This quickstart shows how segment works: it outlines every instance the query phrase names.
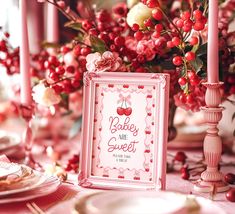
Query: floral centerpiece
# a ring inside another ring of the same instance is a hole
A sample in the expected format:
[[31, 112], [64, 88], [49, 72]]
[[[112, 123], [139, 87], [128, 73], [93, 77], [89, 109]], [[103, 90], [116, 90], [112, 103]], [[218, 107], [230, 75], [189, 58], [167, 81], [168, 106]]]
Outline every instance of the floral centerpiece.
[[[34, 80], [33, 97], [36, 103], [46, 106], [58, 105], [68, 109], [69, 98], [82, 88], [83, 83], [82, 79], [85, 72], [132, 72], [169, 73], [171, 77], [170, 90], [170, 123], [172, 127], [174, 112], [177, 106], [193, 111], [198, 111], [204, 104], [205, 87], [200, 83], [205, 82], [207, 70], [206, 63], [208, 0], [185, 1], [177, 0], [173, 1], [167, 0], [131, 0], [115, 4], [110, 10], [98, 9], [88, 1], [78, 1], [74, 11], [64, 0], [42, 0], [38, 2], [47, 2], [54, 5], [67, 17], [68, 21], [65, 25], [65, 29], [71, 28], [70, 37], [66, 43], [62, 44], [43, 43], [44, 49], [36, 55], [32, 55], [31, 68], [31, 75]], [[220, 1], [220, 17], [219, 30], [220, 45], [220, 79], [225, 82], [222, 92], [224, 99], [228, 99], [228, 95], [235, 94], [235, 74], [234, 69], [235, 57], [235, 32], [229, 32], [229, 26], [234, 17], [234, 0]], [[6, 34], [0, 42], [0, 49], [1, 53], [0, 62], [5, 68], [6, 72], [11, 75], [19, 72], [19, 51], [10, 47], [7, 39], [10, 35]], [[56, 54], [51, 54], [45, 50], [49, 47], [54, 49]], [[175, 135], [174, 130], [170, 139]]]

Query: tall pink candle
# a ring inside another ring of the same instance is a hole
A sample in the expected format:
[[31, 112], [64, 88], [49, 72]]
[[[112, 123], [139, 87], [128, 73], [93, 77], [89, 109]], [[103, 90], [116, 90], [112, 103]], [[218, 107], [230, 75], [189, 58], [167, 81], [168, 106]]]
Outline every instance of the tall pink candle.
[[49, 42], [58, 43], [59, 39], [59, 30], [58, 13], [58, 9], [52, 4], [48, 3], [47, 6], [47, 23], [46, 21], [47, 27], [47, 41]]
[[20, 21], [20, 85], [21, 91], [20, 95], [21, 99], [21, 103], [25, 105], [31, 105], [32, 100], [31, 93], [31, 86], [30, 71], [30, 67], [29, 60], [30, 62], [29, 47], [28, 40], [27, 21], [27, 15], [26, 1], [28, 0], [19, 0]]
[[44, 38], [44, 33], [43, 35], [44, 30], [43, 19], [43, 4], [39, 4], [36, 0], [27, 0], [27, 22], [28, 26], [29, 42], [29, 47], [30, 53], [35, 54], [39, 53], [41, 49], [41, 44]]
[[208, 44], [207, 51], [208, 55], [207, 60], [207, 66], [208, 72], [207, 70], [208, 82], [211, 83], [217, 83], [219, 80], [219, 61], [218, 34], [218, 0], [209, 0], [209, 11], [208, 30]]

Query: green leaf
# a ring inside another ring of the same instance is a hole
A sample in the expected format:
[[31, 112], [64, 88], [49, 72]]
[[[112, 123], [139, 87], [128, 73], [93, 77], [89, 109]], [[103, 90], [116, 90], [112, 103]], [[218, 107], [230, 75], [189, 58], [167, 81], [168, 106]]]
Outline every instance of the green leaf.
[[196, 54], [198, 56], [206, 55], [207, 53], [207, 43], [203, 43], [205, 44], [200, 45], [200, 47], [198, 47]]
[[80, 33], [78, 33], [78, 34], [73, 40], [80, 42], [83, 42], [84, 38], [84, 35]]
[[71, 21], [66, 23], [65, 22], [64, 26], [78, 31], [81, 31], [82, 25], [82, 24], [78, 22]]
[[90, 42], [92, 47], [95, 52], [103, 53], [104, 52], [107, 50], [106, 47], [106, 46], [103, 40], [102, 40], [97, 37], [91, 35], [90, 38]]
[[175, 69], [175, 65], [171, 62], [173, 61], [164, 61], [160, 62], [159, 66], [161, 66], [163, 70], [170, 70]]
[[68, 110], [69, 108], [69, 98], [68, 94], [63, 94], [65, 93], [61, 94], [60, 93], [61, 99], [60, 106]]
[[42, 42], [42, 47], [45, 48], [58, 48], [61, 46], [59, 44], [45, 41]]
[[192, 67], [193, 67], [196, 72], [199, 72], [203, 66], [203, 61], [197, 56], [195, 60], [191, 62]]

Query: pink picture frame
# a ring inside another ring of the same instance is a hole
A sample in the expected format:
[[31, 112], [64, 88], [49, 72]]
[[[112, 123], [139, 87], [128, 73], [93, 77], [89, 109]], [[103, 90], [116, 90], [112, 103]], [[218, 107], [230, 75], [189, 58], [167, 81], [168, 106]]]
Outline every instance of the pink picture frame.
[[146, 190], [165, 189], [166, 173], [166, 148], [168, 132], [169, 83], [169, 74], [109, 72], [104, 72], [100, 73], [86, 73], [84, 76], [84, 93], [82, 135], [81, 144], [80, 163], [79, 184], [84, 187], [107, 189], [141, 189]]

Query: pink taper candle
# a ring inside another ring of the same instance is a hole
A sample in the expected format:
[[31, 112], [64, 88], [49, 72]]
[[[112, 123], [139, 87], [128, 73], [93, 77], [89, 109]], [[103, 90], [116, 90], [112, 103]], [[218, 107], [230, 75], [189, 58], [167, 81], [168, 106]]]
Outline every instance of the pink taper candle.
[[20, 82], [21, 94], [20, 92], [21, 98], [21, 103], [24, 105], [31, 105], [32, 100], [31, 93], [31, 88], [30, 71], [30, 67], [29, 60], [30, 62], [29, 47], [28, 40], [27, 21], [27, 15], [26, 1], [28, 0], [19, 0], [20, 21]]
[[218, 41], [219, 43], [218, 36], [218, 0], [209, 0], [209, 11], [208, 30], [208, 46], [207, 51], [208, 55], [207, 60], [207, 69], [208, 83], [215, 83], [219, 82], [219, 54]]
[[59, 39], [59, 30], [58, 13], [58, 9], [52, 4], [48, 3], [47, 6], [47, 23], [46, 21], [47, 27], [47, 41], [49, 42], [58, 43]]

